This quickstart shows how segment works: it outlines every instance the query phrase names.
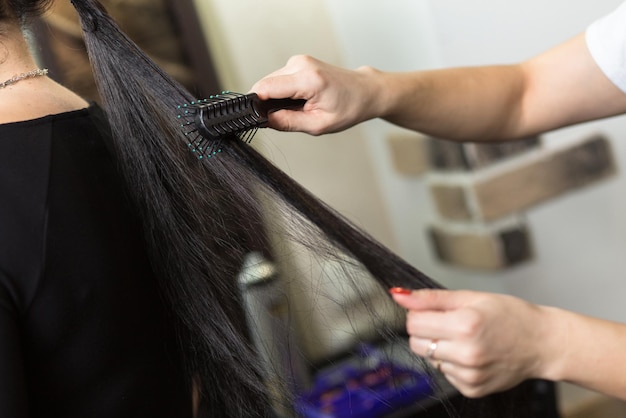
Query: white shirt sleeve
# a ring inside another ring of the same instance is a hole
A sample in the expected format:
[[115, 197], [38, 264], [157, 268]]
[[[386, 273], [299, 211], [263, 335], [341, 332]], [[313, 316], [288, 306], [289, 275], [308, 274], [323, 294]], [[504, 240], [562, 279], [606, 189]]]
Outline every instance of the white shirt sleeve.
[[586, 32], [586, 41], [592, 56], [602, 70], [611, 81], [626, 93], [626, 1], [620, 7], [610, 14], [596, 21], [589, 26]]

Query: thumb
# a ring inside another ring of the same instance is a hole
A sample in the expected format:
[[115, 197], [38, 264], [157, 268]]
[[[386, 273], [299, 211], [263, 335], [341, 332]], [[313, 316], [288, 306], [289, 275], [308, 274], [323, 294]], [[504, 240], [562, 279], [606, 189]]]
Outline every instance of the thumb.
[[320, 115], [320, 112], [308, 110], [307, 111], [306, 106], [302, 109], [295, 110], [291, 109], [285, 109], [270, 113], [268, 116], [269, 122], [269, 127], [282, 131], [297, 132], [302, 132], [317, 136], [323, 133], [326, 126], [324, 123], [325, 119], [324, 115]]
[[252, 86], [251, 91], [256, 93], [262, 101], [272, 98], [278, 98], [309, 99], [304, 92], [301, 80], [293, 74], [277, 74], [270, 75], [260, 80]]
[[418, 311], [445, 311], [454, 310], [466, 305], [474, 298], [474, 293], [469, 291], [459, 291], [436, 289], [424, 289], [422, 290], [416, 290], [409, 293], [398, 293], [392, 292], [392, 297], [399, 305], [406, 309]]

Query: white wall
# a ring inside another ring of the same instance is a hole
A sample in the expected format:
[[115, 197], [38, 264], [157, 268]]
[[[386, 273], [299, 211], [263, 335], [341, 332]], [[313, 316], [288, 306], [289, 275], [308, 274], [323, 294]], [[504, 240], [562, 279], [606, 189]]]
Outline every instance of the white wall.
[[[352, 218], [419, 268], [449, 286], [509, 292], [535, 302], [554, 305], [605, 318], [626, 321], [626, 308], [623, 301], [626, 290], [626, 180], [623, 175], [598, 185], [555, 200], [528, 211], [527, 216], [535, 247], [536, 260], [510, 271], [491, 275], [457, 270], [440, 265], [434, 258], [425, 236], [425, 227], [436, 217], [422, 180], [402, 178], [393, 172], [383, 138], [393, 127], [376, 120], [342, 134], [316, 139], [295, 134], [263, 133], [259, 140], [269, 156], [296, 178], [332, 205]], [[293, 54], [307, 53], [339, 65], [354, 67], [365, 64], [392, 71], [521, 61], [582, 31], [596, 18], [615, 8], [623, 0], [531, 0], [517, 1], [483, 0], [197, 0], [219, 59], [221, 73], [226, 87], [232, 90], [246, 91], [257, 79], [279, 67]], [[626, 119], [622, 117], [561, 130], [544, 136], [547, 146], [556, 147], [598, 131], [604, 132], [611, 138], [619, 167], [626, 167]]]

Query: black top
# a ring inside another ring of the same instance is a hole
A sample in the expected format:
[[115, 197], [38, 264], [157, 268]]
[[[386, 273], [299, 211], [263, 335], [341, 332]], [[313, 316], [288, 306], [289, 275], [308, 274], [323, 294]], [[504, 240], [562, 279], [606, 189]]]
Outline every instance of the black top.
[[172, 323], [157, 291], [154, 276], [148, 262], [137, 221], [128, 207], [121, 184], [106, 144], [108, 137], [101, 109], [93, 106], [87, 109], [21, 122], [0, 125], [0, 418], [43, 417], [85, 418], [190, 417], [190, 388], [181, 372]]

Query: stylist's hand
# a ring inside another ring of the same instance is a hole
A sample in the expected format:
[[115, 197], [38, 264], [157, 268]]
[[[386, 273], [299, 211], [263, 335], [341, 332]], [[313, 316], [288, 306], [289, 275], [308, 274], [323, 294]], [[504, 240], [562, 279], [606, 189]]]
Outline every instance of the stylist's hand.
[[392, 291], [393, 299], [408, 311], [406, 324], [412, 351], [429, 359], [461, 393], [468, 397], [479, 397], [510, 388], [528, 378], [541, 377], [543, 370], [552, 359], [561, 354], [551, 345], [556, 333], [551, 330], [549, 308], [538, 306], [510, 296], [466, 291], [421, 290], [403, 294]]
[[302, 110], [283, 110], [270, 114], [269, 126], [275, 129], [287, 131], [300, 131], [315, 135], [341, 131], [358, 123], [378, 116], [382, 89], [379, 80], [381, 73], [369, 67], [363, 67], [356, 70], [349, 70], [333, 66], [308, 56], [300, 55], [291, 58], [284, 67], [268, 75], [256, 83], [251, 89], [263, 100], [274, 98], [306, 99], [307, 103]]

